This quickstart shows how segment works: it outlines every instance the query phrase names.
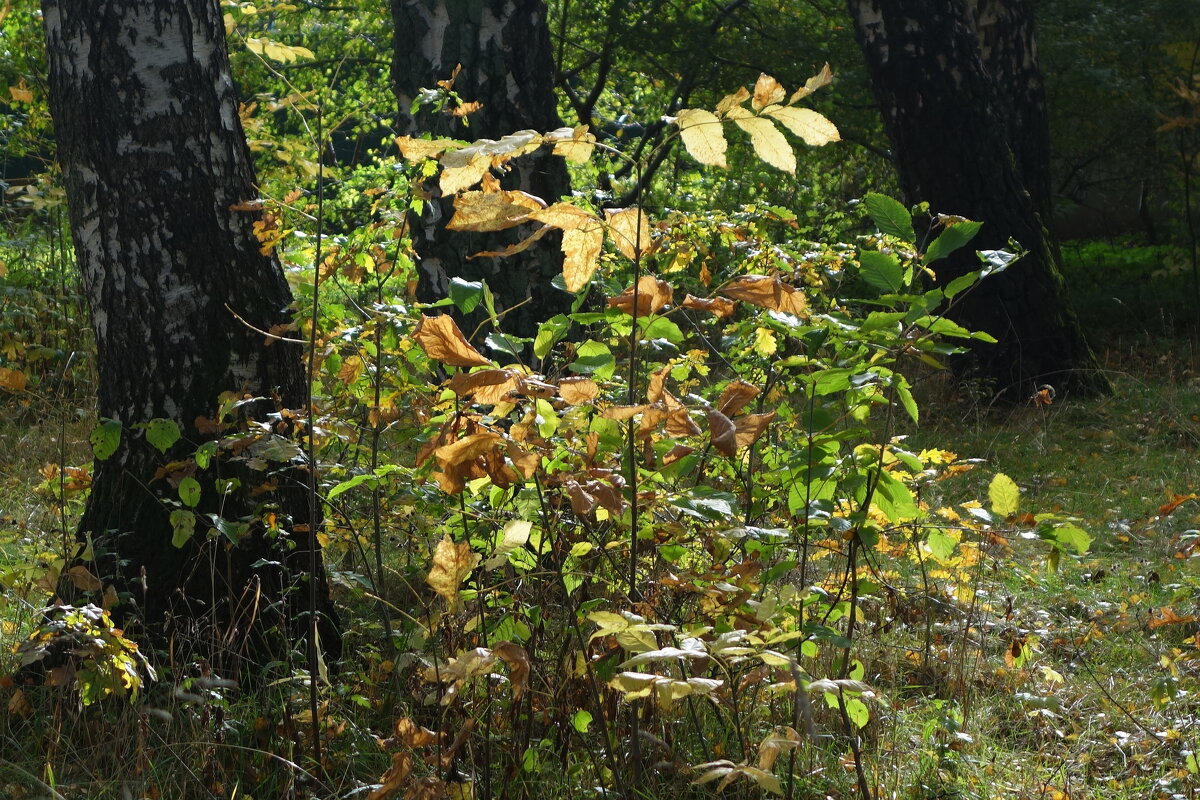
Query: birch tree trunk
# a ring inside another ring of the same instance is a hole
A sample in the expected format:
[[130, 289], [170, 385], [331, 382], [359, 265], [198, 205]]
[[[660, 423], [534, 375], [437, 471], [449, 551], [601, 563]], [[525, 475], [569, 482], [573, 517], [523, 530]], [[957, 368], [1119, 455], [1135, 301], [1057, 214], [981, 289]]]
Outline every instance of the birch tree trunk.
[[[1057, 262], [1057, 248], [1037, 213], [1048, 197], [1042, 148], [1013, 145], [1018, 136], [1040, 141], [1046, 116], [1033, 110], [1039, 88], [1031, 43], [1016, 45], [1033, 24], [1016, 12], [1029, 10], [1027, 3], [1008, 4], [1005, 18], [988, 12], [991, 0], [847, 0], [874, 94], [880, 107], [905, 199], [911, 203], [928, 201], [934, 211], [965, 216], [985, 223], [969, 250], [1006, 248], [1013, 238], [1029, 251], [1027, 256], [1004, 273], [988, 279], [951, 312], [957, 321], [971, 329], [986, 331], [999, 341], [993, 345], [978, 345], [960, 370], [987, 383], [994, 394], [1010, 402], [1024, 402], [1040, 384], [1049, 383], [1061, 390], [1105, 391], [1108, 387], [1071, 309]], [[939, 285], [979, 266], [972, 252], [963, 252], [935, 267]], [[1004, 90], [984, 66], [979, 29], [993, 65], [1003, 65]]]
[[[392, 0], [395, 40], [392, 75], [403, 133], [426, 132], [468, 140], [500, 137], [526, 128], [543, 132], [562, 127], [554, 94], [555, 71], [543, 0]], [[498, 306], [517, 309], [505, 317], [504, 329], [522, 336], [534, 336], [539, 321], [570, 310], [571, 296], [550, 286], [550, 281], [561, 272], [560, 236], [549, 235], [525, 252], [509, 259], [471, 258], [477, 251], [498, 251], [532, 232], [523, 228], [491, 234], [448, 232], [443, 228], [452, 210], [448, 201], [437, 202], [434, 182], [435, 201], [429, 202], [413, 238], [421, 263], [421, 289], [427, 300], [445, 296], [449, 279], [486, 280], [496, 296]], [[518, 188], [551, 202], [571, 191], [564, 159], [540, 152], [519, 158], [502, 182], [506, 188]], [[448, 80], [458, 64], [463, 66], [452, 88], [467, 102], [482, 102], [482, 109], [461, 118], [425, 110], [409, 111], [421, 88], [435, 88], [438, 81]]]
[[[195, 643], [212, 659], [214, 646], [233, 656], [273, 657], [263, 649], [304, 628], [305, 592], [296, 590], [308, 566], [311, 520], [305, 482], [285, 409], [302, 408], [308, 401], [300, 347], [258, 333], [289, 321], [292, 296], [277, 259], [261, 253], [253, 228], [260, 214], [243, 210], [256, 198], [255, 178], [239, 116], [218, 0], [44, 0], [51, 106], [77, 258], [90, 308], [97, 349], [98, 415], [123, 425], [119, 449], [96, 463], [92, 489], [78, 532], [96, 559], [91, 567], [122, 596], [118, 614], [126, 628], [142, 626], [152, 640], [203, 634]], [[224, 445], [206, 469], [196, 447], [225, 435], [214, 425], [219, 394], [248, 399], [237, 411], [243, 421], [260, 423], [254, 436], [234, 448], [260, 460], [234, 459]], [[321, 567], [316, 575], [323, 647], [335, 653], [341, 645]], [[135, 425], [154, 419], [172, 420], [183, 434], [179, 442], [162, 454]], [[194, 535], [177, 548], [171, 511], [191, 512], [197, 520]], [[180, 483], [193, 476], [202, 488], [195, 508], [181, 498]]]

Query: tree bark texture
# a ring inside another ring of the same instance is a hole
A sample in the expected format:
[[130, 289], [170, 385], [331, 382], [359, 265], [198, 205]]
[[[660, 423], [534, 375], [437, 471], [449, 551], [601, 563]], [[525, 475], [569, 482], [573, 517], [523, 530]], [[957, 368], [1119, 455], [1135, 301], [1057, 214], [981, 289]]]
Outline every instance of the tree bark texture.
[[[561, 127], [554, 91], [555, 71], [543, 0], [391, 0], [396, 33], [392, 77], [399, 108], [401, 131], [412, 135], [426, 132], [468, 140], [498, 138], [525, 128], [545, 132]], [[571, 296], [549, 284], [561, 271], [560, 235], [551, 234], [524, 252], [508, 259], [471, 258], [476, 252], [500, 250], [533, 232], [525, 227], [492, 234], [448, 232], [443, 228], [453, 210], [449, 200], [437, 200], [434, 182], [435, 201], [429, 202], [413, 238], [421, 263], [421, 294], [427, 301], [445, 296], [449, 279], [487, 280], [501, 308], [519, 307], [504, 318], [504, 330], [523, 336], [535, 335], [539, 321], [570, 310]], [[517, 188], [551, 202], [571, 191], [565, 163], [545, 149], [512, 162], [512, 172], [501, 180], [505, 188]], [[452, 88], [465, 102], [482, 102], [482, 108], [462, 119], [423, 108], [410, 114], [412, 103], [422, 88], [435, 88], [438, 81], [449, 79], [458, 64], [463, 66]]]
[[1019, 166], [1011, 138], [1024, 134], [1021, 125], [1044, 125], [1044, 114], [1006, 111], [1010, 105], [1023, 107], [1031, 84], [1000, 92], [981, 58], [981, 39], [987, 42], [990, 62], [1008, 64], [1005, 80], [1036, 70], [1029, 47], [1022, 56], [1013, 41], [1017, 5], [1007, 4], [1013, 19], [989, 16], [990, 1], [969, 4], [963, 0], [848, 0], [875, 97], [881, 110], [903, 192], [910, 203], [928, 201], [935, 212], [960, 215], [984, 222], [983, 229], [966, 251], [934, 266], [940, 285], [978, 266], [973, 250], [1007, 248], [1011, 238], [1028, 250], [1028, 255], [1000, 275], [989, 278], [954, 307], [950, 314], [964, 326], [990, 333], [999, 343], [975, 347], [964, 370], [990, 384], [991, 391], [1010, 402], [1022, 402], [1041, 383], [1050, 383], [1060, 390], [1103, 391], [1108, 387], [1070, 307], [1057, 262], [1057, 248], [1045, 230], [1022, 174], [1043, 171], [1042, 155], [1035, 152]]
[[[260, 424], [258, 441], [242, 442], [242, 456], [283, 441], [279, 410], [301, 408], [308, 400], [300, 346], [267, 339], [245, 323], [264, 331], [290, 319], [291, 292], [276, 258], [261, 253], [253, 228], [262, 215], [238, 209], [256, 198], [255, 178], [239, 115], [217, 0], [45, 0], [43, 7], [49, 58], [50, 99], [77, 258], [91, 312], [97, 348], [98, 415], [122, 422], [121, 446], [111, 457], [96, 462], [92, 490], [78, 533], [90, 545], [100, 577], [122, 593], [121, 623], [140, 621], [153, 640], [200, 631], [234, 656], [261, 645], [302, 629], [306, 593], [295, 586], [307, 568], [310, 519], [303, 472], [296, 459], [269, 462], [274, 472], [257, 471], [222, 448], [215, 462], [201, 470], [193, 458], [197, 445], [219, 436], [210, 424], [222, 391], [257, 400], [241, 405], [242, 420]], [[195, 535], [181, 548], [172, 545], [171, 510], [182, 510], [177, 485], [189, 473], [202, 484]], [[164, 455], [134, 425], [157, 418], [175, 421], [184, 436]], [[340, 647], [322, 567], [318, 574], [323, 643], [330, 652]], [[215, 518], [247, 524], [229, 537], [211, 529]], [[239, 479], [240, 489], [221, 493], [217, 480]]]

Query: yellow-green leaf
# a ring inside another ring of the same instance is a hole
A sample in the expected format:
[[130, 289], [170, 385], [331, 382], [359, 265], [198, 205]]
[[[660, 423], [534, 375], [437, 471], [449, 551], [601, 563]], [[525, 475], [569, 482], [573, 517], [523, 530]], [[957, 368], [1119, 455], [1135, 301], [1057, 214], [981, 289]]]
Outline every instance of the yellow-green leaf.
[[988, 496], [994, 513], [1000, 516], [1005, 517], [1016, 513], [1019, 507], [1019, 488], [1013, 480], [1003, 473], [998, 473], [991, 482], [988, 489]]

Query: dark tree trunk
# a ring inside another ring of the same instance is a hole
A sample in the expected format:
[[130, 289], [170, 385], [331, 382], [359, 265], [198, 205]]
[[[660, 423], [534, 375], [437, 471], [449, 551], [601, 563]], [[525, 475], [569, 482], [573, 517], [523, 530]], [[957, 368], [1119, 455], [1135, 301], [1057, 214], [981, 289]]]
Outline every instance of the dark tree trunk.
[[[909, 202], [928, 201], [934, 211], [960, 215], [985, 222], [969, 250], [1006, 248], [1011, 237], [1030, 252], [1006, 272], [990, 278], [951, 312], [962, 325], [992, 334], [999, 343], [976, 347], [966, 369], [991, 385], [992, 392], [1011, 402], [1021, 402], [1041, 383], [1051, 383], [1060, 390], [1103, 391], [1108, 387], [1069, 305], [1057, 262], [1057, 249], [1043, 225], [1022, 174], [1044, 171], [1044, 157], [1039, 148], [1014, 148], [1009, 137], [1026, 134], [1019, 126], [1039, 126], [1028, 132], [1031, 137], [1043, 136], [1044, 112], [1008, 112], [1009, 106], [1022, 109], [1040, 83], [1030, 77], [1037, 68], [1024, 61], [1016, 67], [1015, 33], [1001, 21], [983, 24], [976, 36], [976, 19], [965, 0], [849, 0], [857, 37], [867, 63], [872, 88], [881, 109], [903, 192]], [[965, 252], [935, 267], [940, 285], [978, 266], [972, 252]], [[981, 37], [989, 42], [989, 62], [1007, 65], [1005, 81], [1019, 75], [1023, 83], [1000, 92], [981, 59]], [[1044, 198], [1049, 194], [1039, 173], [1034, 191]]]
[[1049, 118], [1047, 113], [1045, 87], [1038, 59], [1034, 23], [1034, 0], [967, 0], [969, 18], [979, 43], [981, 59], [996, 92], [998, 108], [1020, 177], [1044, 223], [1049, 222], [1053, 204], [1050, 159]]
[[[308, 400], [300, 346], [267, 339], [234, 316], [263, 331], [289, 320], [292, 295], [276, 258], [261, 253], [252, 227], [261, 215], [239, 209], [256, 197], [255, 179], [238, 112], [217, 0], [46, 0], [43, 4], [49, 59], [50, 97], [77, 258], [90, 306], [97, 347], [98, 414], [123, 423], [120, 449], [98, 462], [78, 535], [92, 546], [95, 570], [123, 596], [119, 615], [126, 627], [138, 620], [154, 641], [203, 631], [199, 647], [212, 659], [214, 646], [265, 659], [264, 646], [304, 628], [305, 592], [298, 589], [308, 565], [311, 520], [303, 470], [290, 467], [282, 423], [237, 446], [242, 456], [258, 454], [273, 472], [257, 471], [247, 459], [234, 459], [225, 445], [205, 470], [194, 461], [196, 447], [219, 436], [211, 424], [222, 391], [253, 400], [240, 406], [241, 419], [267, 421], [280, 409], [302, 408]], [[173, 546], [172, 510], [186, 511], [177, 483], [188, 474], [201, 484], [195, 533], [182, 548]], [[164, 456], [135, 425], [158, 417], [176, 422], [183, 436]], [[340, 647], [322, 567], [317, 574], [323, 645], [333, 653]], [[232, 478], [242, 483], [235, 491], [219, 493], [217, 480]], [[218, 518], [233, 523], [222, 534], [212, 527]]]
[[[546, 132], [561, 127], [554, 92], [554, 66], [544, 3], [540, 0], [392, 0], [395, 40], [392, 74], [403, 132], [413, 135], [423, 132], [469, 140], [500, 137], [524, 129]], [[498, 251], [532, 232], [524, 228], [492, 234], [448, 232], [443, 228], [451, 211], [450, 201], [430, 202], [413, 240], [421, 260], [421, 291], [426, 300], [445, 296], [449, 279], [487, 280], [500, 308], [509, 309], [525, 303], [504, 318], [504, 330], [520, 335], [535, 335], [539, 321], [570, 309], [571, 296], [549, 285], [562, 266], [558, 235], [548, 236], [522, 254], [506, 259], [469, 257], [480, 251]], [[506, 188], [519, 188], [551, 203], [571, 190], [565, 163], [545, 150], [517, 159], [512, 172], [501, 181]], [[410, 115], [411, 104], [422, 88], [435, 88], [438, 81], [448, 79], [458, 63], [463, 66], [453, 88], [465, 102], [482, 102], [482, 108], [462, 119], [423, 108]]]

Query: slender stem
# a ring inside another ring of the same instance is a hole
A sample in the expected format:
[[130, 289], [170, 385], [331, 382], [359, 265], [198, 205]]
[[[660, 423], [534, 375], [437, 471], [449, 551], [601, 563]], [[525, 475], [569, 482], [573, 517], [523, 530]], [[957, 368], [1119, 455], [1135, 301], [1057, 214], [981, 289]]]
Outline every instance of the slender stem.
[[319, 673], [317, 640], [318, 630], [318, 540], [317, 536], [318, 518], [318, 503], [316, 473], [317, 465], [315, 453], [315, 412], [313, 398], [317, 329], [322, 252], [324, 183], [323, 160], [321, 156], [323, 134], [321, 108], [318, 103], [316, 115], [317, 169], [317, 213], [315, 237], [313, 288], [306, 374], [307, 412], [307, 440], [308, 540], [308, 631], [306, 652], [309, 681], [308, 699], [311, 720], [312, 758], [318, 769], [322, 762], [318, 686]]

